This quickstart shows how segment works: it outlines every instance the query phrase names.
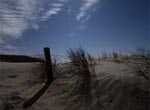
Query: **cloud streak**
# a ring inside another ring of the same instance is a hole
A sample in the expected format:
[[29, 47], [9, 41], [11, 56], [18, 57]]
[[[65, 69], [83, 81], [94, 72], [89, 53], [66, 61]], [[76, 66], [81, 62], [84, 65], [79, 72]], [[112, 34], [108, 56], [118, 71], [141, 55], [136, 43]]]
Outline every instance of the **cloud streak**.
[[[50, 2], [47, 0], [10, 0], [1, 0], [0, 3], [0, 26], [0, 32], [1, 36], [7, 36], [13, 38], [17, 38], [21, 36], [27, 29], [31, 28], [38, 29], [38, 25], [39, 21], [43, 20], [44, 21], [48, 20], [51, 16], [57, 14], [61, 11], [64, 4], [64, 1], [62, 0], [57, 0], [54, 2]], [[43, 2], [44, 1], [46, 2]]]
[[[26, 30], [31, 28], [38, 29], [39, 29], [38, 23], [42, 21], [45, 21], [52, 17], [54, 15], [58, 14], [63, 8], [67, 2], [72, 0], [51, 0], [53, 1], [45, 0], [1, 0], [0, 3], [0, 37], [5, 36], [15, 39], [19, 38]], [[86, 22], [90, 17], [90, 15], [88, 13], [99, 0], [82, 0], [82, 3], [76, 18], [77, 21]]]
[[53, 1], [45, 0], [0, 0], [0, 51], [3, 52], [6, 50], [17, 49], [13, 47], [15, 46], [9, 44], [8, 41], [11, 39], [18, 39], [22, 36], [25, 31], [31, 28], [35, 29], [39, 29], [39, 22], [48, 20], [52, 15], [55, 15], [59, 13], [62, 9], [66, 0], [57, 0]]
[[5, 0], [7, 1], [1, 0], [0, 3], [1, 4], [0, 9], [0, 26], [1, 24], [0, 29], [1, 36], [5, 36], [13, 38], [17, 38], [21, 36], [25, 30], [27, 30], [32, 24], [29, 23], [31, 22], [35, 19], [36, 19], [37, 14], [35, 13], [36, 7], [37, 9], [38, 2], [35, 1], [37, 0]]
[[89, 19], [90, 17], [91, 16], [87, 13], [90, 13], [92, 9], [99, 1], [100, 0], [83, 0], [83, 3], [80, 8], [80, 12], [77, 14], [76, 19], [77, 21], [81, 21], [81, 23], [83, 23]]
[[[2, 51], [2, 48], [7, 50], [16, 49], [13, 45], [12, 45], [7, 42], [11, 39], [17, 39], [21, 38], [21, 37], [25, 31], [32, 28], [34, 29], [38, 29], [40, 28], [39, 23], [45, 21], [49, 20], [53, 15], [57, 15], [58, 14], [62, 11], [66, 4], [71, 5], [71, 4], [73, 0], [0, 0], [0, 47], [0, 51]], [[90, 16], [88, 13], [98, 1], [99, 0], [81, 0], [81, 6], [79, 10], [77, 9], [75, 10], [79, 11], [79, 12], [76, 17], [76, 20], [82, 23], [83, 23], [89, 20]], [[5, 49], [8, 48], [10, 49]]]
[[49, 19], [50, 17], [51, 19], [51, 16], [58, 14], [62, 9], [65, 4], [65, 2], [68, 2], [65, 0], [56, 0], [55, 2], [50, 4], [47, 9], [47, 10], [42, 17], [40, 17], [41, 22], [42, 21], [45, 21]]
[[4, 43], [1, 43], [0, 46], [1, 47], [0, 50], [0, 54], [13, 54], [11, 53], [15, 54], [19, 54], [19, 50], [18, 52], [19, 48], [13, 45], [6, 43], [8, 44]]

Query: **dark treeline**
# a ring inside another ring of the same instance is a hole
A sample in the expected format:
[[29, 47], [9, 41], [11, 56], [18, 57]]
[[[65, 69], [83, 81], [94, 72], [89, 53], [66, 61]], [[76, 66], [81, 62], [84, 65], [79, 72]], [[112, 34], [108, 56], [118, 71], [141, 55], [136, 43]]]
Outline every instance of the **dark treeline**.
[[24, 55], [0, 55], [0, 61], [3, 62], [43, 62], [43, 59], [38, 58]]

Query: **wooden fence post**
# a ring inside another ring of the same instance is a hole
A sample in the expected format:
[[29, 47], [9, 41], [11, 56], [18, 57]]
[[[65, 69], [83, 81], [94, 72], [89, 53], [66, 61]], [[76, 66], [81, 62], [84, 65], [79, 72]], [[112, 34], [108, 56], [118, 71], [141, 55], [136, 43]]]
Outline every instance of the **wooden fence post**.
[[44, 47], [44, 50], [46, 62], [47, 76], [47, 81], [51, 83], [53, 80], [53, 78], [52, 65], [50, 53], [50, 49], [46, 47], [45, 49]]
[[48, 88], [49, 86], [53, 81], [53, 77], [52, 64], [51, 59], [50, 52], [49, 48], [45, 47], [47, 48], [44, 48], [44, 50], [46, 62], [47, 77], [47, 81], [45, 85], [44, 84], [43, 88], [40, 89], [33, 97], [28, 100], [23, 104], [23, 108], [28, 108], [28, 107], [33, 105], [31, 104], [34, 104], [45, 92]]

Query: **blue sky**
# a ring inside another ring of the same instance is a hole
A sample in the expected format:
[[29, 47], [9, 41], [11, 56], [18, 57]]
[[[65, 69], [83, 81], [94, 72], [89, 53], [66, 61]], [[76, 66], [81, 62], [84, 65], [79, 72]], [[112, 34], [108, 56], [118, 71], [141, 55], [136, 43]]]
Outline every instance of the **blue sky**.
[[149, 19], [149, 0], [1, 0], [0, 3], [0, 54], [21, 54], [34, 55], [42, 53], [42, 47], [50, 47], [53, 54], [64, 55], [69, 47], [75, 48], [81, 46], [91, 53], [96, 54], [102, 51], [109, 51], [117, 50], [123, 52], [129, 52], [139, 46], [144, 47], [150, 49], [150, 41], [148, 29]]

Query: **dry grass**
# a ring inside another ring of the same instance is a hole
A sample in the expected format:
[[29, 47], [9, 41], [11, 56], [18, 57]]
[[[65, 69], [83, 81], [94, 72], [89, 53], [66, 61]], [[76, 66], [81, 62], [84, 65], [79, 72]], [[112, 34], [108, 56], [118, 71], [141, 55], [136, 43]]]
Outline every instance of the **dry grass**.
[[109, 57], [107, 52], [102, 52], [102, 59], [108, 59], [108, 57]]
[[[35, 76], [34, 74], [36, 82], [40, 82], [41, 83], [46, 82], [47, 74], [47, 70], [46, 63], [44, 62], [40, 62], [38, 63], [37, 64], [36, 68], [32, 68], [35, 70], [32, 70], [36, 72], [34, 72], [35, 74]], [[53, 74], [56, 75], [58, 71], [57, 72], [57, 68], [58, 62], [57, 64], [57, 59], [53, 58], [52, 60], [52, 64]]]
[[132, 56], [137, 63], [136, 62], [136, 66], [135, 69], [138, 74], [138, 75], [143, 77], [147, 80], [150, 80], [150, 50], [147, 50], [143, 48], [138, 47], [140, 48], [135, 49], [137, 50], [132, 54]]
[[120, 61], [118, 59], [119, 55], [117, 51], [113, 51], [112, 54], [113, 60], [116, 62]]
[[[76, 97], [73, 100], [73, 101], [76, 105], [76, 109], [82, 109], [82, 107], [87, 109], [89, 110], [98, 109], [98, 107], [93, 108], [92, 101], [93, 94], [92, 93], [92, 89], [96, 89], [97, 87], [97, 83], [96, 76], [95, 72], [94, 65], [92, 65], [93, 58], [87, 52], [81, 48], [77, 48], [79, 49], [70, 49], [68, 52], [68, 56], [71, 61], [72, 66], [75, 67], [76, 70], [79, 70], [76, 72], [77, 78], [77, 79], [74, 85], [73, 84], [73, 88], [71, 96]], [[99, 92], [98, 92], [94, 95], [98, 95]]]
[[98, 59], [99, 63], [101, 60], [108, 61], [112, 61], [118, 63], [124, 62], [123, 58], [126, 56], [117, 51], [113, 51], [109, 53], [107, 52], [102, 52], [101, 55], [98, 55]]
[[112, 61], [117, 63], [121, 63], [122, 62], [127, 64], [131, 63], [129, 64], [134, 64], [134, 69], [136, 70], [136, 74], [137, 72], [139, 76], [142, 76], [148, 80], [150, 79], [150, 50], [146, 50], [145, 48], [139, 47], [130, 55], [126, 55], [122, 54], [117, 51], [113, 51], [113, 52], [109, 54], [106, 52], [102, 52], [102, 56], [100, 57], [99, 55], [98, 59], [99, 61], [101, 60], [105, 60]]

